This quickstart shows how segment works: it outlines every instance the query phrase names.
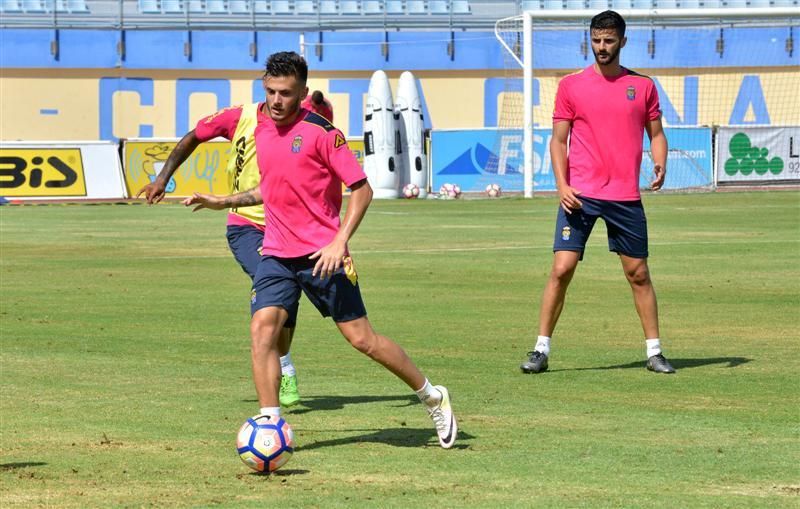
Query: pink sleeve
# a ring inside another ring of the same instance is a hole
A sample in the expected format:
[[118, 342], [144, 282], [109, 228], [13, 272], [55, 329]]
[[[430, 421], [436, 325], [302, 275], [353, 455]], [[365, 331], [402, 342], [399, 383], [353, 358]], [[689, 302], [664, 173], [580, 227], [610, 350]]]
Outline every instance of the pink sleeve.
[[218, 137], [223, 137], [229, 140], [233, 139], [242, 111], [242, 106], [233, 106], [223, 109], [198, 121], [195, 129], [195, 133], [198, 139], [205, 141]]
[[646, 99], [647, 115], [647, 120], [655, 120], [661, 117], [660, 104], [657, 89], [652, 81], [649, 85]]
[[572, 121], [575, 117], [574, 107], [568, 93], [566, 80], [562, 79], [559, 83], [555, 101], [555, 105], [553, 115], [553, 122], [564, 121]]
[[342, 132], [337, 129], [334, 129], [317, 139], [320, 144], [319, 151], [325, 164], [343, 181], [345, 185], [349, 186], [366, 178], [366, 175], [353, 152], [349, 147]]

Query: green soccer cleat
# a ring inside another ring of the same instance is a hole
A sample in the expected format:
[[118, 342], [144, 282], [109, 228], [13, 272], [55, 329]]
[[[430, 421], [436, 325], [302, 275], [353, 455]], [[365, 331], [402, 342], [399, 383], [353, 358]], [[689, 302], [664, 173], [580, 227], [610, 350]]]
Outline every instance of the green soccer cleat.
[[282, 375], [279, 396], [280, 406], [289, 407], [296, 405], [301, 401], [297, 387], [297, 379], [296, 375]]

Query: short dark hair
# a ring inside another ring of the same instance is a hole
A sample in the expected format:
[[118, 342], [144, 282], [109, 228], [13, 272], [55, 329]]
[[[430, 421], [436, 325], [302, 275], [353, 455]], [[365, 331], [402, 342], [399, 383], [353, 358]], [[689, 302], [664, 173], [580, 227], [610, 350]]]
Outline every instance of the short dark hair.
[[626, 24], [621, 15], [614, 11], [610, 10], [607, 10], [598, 14], [591, 19], [590, 30], [598, 30], [615, 29], [620, 38], [624, 37], [626, 28]]
[[278, 52], [273, 54], [267, 59], [265, 72], [265, 76], [280, 77], [293, 76], [300, 82], [305, 84], [308, 76], [308, 67], [304, 58], [296, 52]]
[[312, 94], [311, 98], [313, 103], [317, 105], [322, 105], [324, 102], [324, 96], [322, 92], [318, 90], [315, 90]]

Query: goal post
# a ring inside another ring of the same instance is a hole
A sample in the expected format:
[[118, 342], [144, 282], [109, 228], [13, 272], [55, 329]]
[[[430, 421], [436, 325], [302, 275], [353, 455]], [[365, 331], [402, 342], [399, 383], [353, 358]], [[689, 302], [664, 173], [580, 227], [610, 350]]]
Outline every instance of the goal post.
[[[665, 128], [688, 128], [678, 133], [688, 137], [689, 128], [715, 129], [726, 125], [800, 125], [800, 48], [795, 49], [794, 37], [800, 32], [800, 7], [767, 7], [760, 8], [644, 9], [621, 9], [617, 11], [626, 20], [628, 43], [622, 53], [621, 62], [624, 66], [653, 77], [659, 90]], [[533, 197], [536, 172], [550, 155], [535, 155], [535, 130], [549, 128], [558, 79], [594, 62], [588, 32], [590, 20], [599, 10], [533, 10], [495, 22], [495, 36], [502, 46], [506, 62], [506, 89], [498, 103], [498, 133], [517, 132], [522, 141], [518, 166], [522, 168], [524, 197]], [[713, 175], [706, 185], [694, 186], [700, 180], [689, 175], [698, 165], [692, 158], [693, 150], [679, 147], [670, 149], [670, 169], [674, 159], [686, 161], [687, 187], [713, 187]], [[498, 143], [494, 151], [502, 158], [505, 143]], [[684, 185], [676, 181], [676, 190]]]

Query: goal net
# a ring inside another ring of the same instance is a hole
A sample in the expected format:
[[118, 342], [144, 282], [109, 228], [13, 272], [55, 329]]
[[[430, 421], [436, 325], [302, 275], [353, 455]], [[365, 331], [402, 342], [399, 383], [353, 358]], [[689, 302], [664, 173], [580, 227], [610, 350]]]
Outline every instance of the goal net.
[[[670, 149], [665, 190], [687, 191], [712, 189], [714, 184], [714, 133], [719, 126], [795, 126], [800, 124], [800, 48], [795, 48], [794, 36], [800, 33], [800, 8], [762, 8], [619, 10], [626, 22], [627, 43], [619, 57], [623, 66], [653, 78], [657, 88]], [[560, 79], [593, 63], [594, 59], [590, 43], [589, 22], [599, 11], [587, 10], [540, 10], [500, 20], [495, 25], [495, 35], [503, 48], [506, 62], [505, 91], [498, 96], [498, 126], [493, 159], [486, 171], [501, 173], [515, 170], [522, 174], [525, 197], [531, 197], [534, 191], [556, 191], [548, 149], [556, 90]], [[640, 185], [644, 189], [649, 186], [653, 164], [649, 154], [649, 142], [645, 136]]]

